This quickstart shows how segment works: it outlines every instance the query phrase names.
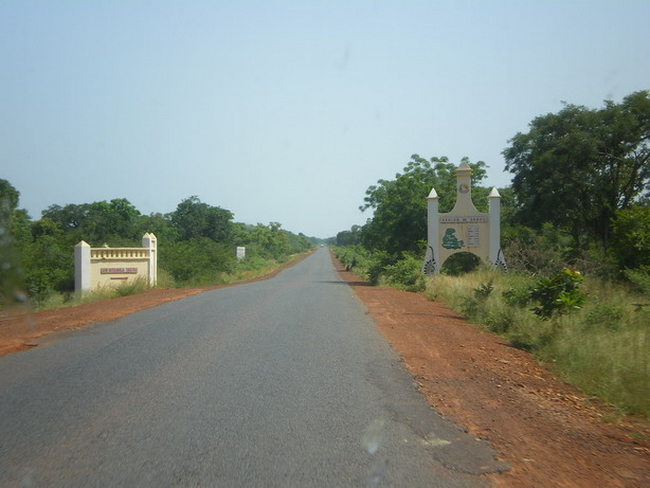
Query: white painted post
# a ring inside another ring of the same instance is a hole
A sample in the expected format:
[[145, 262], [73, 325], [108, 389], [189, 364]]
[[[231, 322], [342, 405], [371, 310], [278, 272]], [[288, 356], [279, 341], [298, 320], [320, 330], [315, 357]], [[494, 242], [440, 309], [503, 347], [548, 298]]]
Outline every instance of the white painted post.
[[459, 213], [473, 212], [477, 212], [471, 198], [471, 181], [472, 169], [467, 163], [462, 162], [455, 171], [457, 183], [457, 189], [456, 202], [451, 212], [452, 213], [461, 212]]
[[424, 274], [438, 274], [440, 271], [439, 267], [436, 261], [436, 256], [434, 250], [437, 249], [438, 233], [438, 195], [433, 187], [427, 199], [427, 221], [428, 225], [427, 236], [428, 246], [425, 257], [424, 265], [422, 270]]
[[246, 255], [246, 248], [242, 246], [237, 246], [236, 251], [236, 257], [238, 261], [245, 259]]
[[76, 245], [74, 250], [75, 264], [75, 291], [83, 293], [91, 290], [91, 268], [90, 264], [91, 256], [91, 246], [82, 240]]
[[500, 243], [500, 202], [501, 196], [495, 187], [494, 187], [488, 197], [489, 205], [489, 232], [490, 236], [489, 245], [489, 260], [493, 266], [506, 270], [505, 258], [502, 253]]
[[157, 237], [152, 233], [150, 233], [151, 245], [151, 252], [153, 256], [151, 260], [153, 269], [153, 273], [151, 279], [151, 286], [157, 286], [157, 272], [158, 268], [157, 264], [158, 260], [157, 245]]
[[147, 233], [143, 235], [142, 242], [142, 248], [147, 248], [149, 252], [148, 267], [148, 286], [155, 286], [157, 283], [157, 241], [156, 236], [152, 233]]

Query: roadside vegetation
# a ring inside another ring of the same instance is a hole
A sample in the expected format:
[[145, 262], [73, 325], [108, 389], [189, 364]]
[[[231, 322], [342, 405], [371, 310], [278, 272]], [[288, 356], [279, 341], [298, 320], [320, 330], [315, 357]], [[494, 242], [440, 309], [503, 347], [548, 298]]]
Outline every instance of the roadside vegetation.
[[[287, 231], [277, 222], [253, 225], [234, 222], [232, 212], [217, 206], [212, 206], [193, 196], [181, 201], [173, 213], [142, 215], [126, 198], [84, 204], [51, 205], [34, 221], [25, 210], [19, 208], [19, 192], [7, 180], [0, 180], [0, 308], [27, 301], [37, 310], [77, 304], [87, 301], [137, 293], [147, 288], [145, 284], [137, 282], [96, 292], [80, 297], [74, 293], [74, 247], [81, 239], [94, 247], [140, 247], [142, 234], [153, 233], [158, 237], [159, 288], [211, 286], [252, 279], [268, 273], [315, 246], [317, 239]], [[236, 257], [236, 246], [246, 247], [246, 257], [239, 262]]]
[[[472, 254], [457, 253], [444, 264], [441, 275], [424, 277], [421, 272], [426, 245], [426, 196], [433, 187], [439, 195], [440, 212], [449, 212], [455, 202], [455, 166], [444, 157], [423, 158], [414, 154], [406, 167], [391, 180], [382, 180], [368, 188], [361, 210], [374, 210], [364, 226], [355, 226], [336, 235], [335, 253], [343, 265], [372, 283], [425, 294], [430, 300], [439, 300], [474, 323], [507, 339], [512, 345], [531, 352], [564, 379], [588, 394], [612, 404], [622, 413], [650, 417], [650, 94], [646, 91], [631, 94], [617, 104], [608, 100], [599, 110], [568, 104], [558, 113], [539, 116], [530, 123], [528, 133], [517, 133], [503, 152], [507, 168], [513, 175], [512, 186], [498, 190], [502, 197], [502, 243], [509, 271], [506, 275], [483, 266]], [[473, 168], [472, 195], [476, 208], [486, 212], [488, 188], [480, 186], [485, 177], [485, 163], [463, 160]]]

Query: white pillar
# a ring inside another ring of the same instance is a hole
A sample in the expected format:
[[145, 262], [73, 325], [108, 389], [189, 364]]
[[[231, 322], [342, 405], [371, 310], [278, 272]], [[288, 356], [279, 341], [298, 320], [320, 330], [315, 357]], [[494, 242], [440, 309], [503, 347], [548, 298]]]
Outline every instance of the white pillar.
[[452, 213], [457, 212], [470, 212], [468, 211], [476, 212], [471, 196], [471, 181], [472, 169], [467, 163], [462, 162], [455, 171], [456, 177], [456, 184], [457, 188], [456, 197], [456, 202], [452, 211]]
[[91, 246], [82, 240], [76, 245], [74, 250], [75, 264], [75, 291], [83, 293], [91, 290], [91, 268], [90, 264], [91, 256]]
[[156, 286], [157, 282], [157, 240], [156, 236], [152, 233], [146, 233], [142, 238], [142, 247], [149, 249], [148, 274], [148, 286]]
[[492, 265], [498, 268], [505, 270], [506, 268], [505, 259], [502, 253], [500, 243], [500, 201], [501, 197], [496, 188], [493, 188], [488, 196], [489, 206], [489, 259]]
[[438, 216], [438, 195], [433, 187], [427, 199], [427, 239], [428, 245], [422, 270], [424, 274], [438, 274], [440, 271], [439, 266], [436, 260], [440, 256], [436, 256], [437, 242], [439, 237], [438, 230], [439, 221]]

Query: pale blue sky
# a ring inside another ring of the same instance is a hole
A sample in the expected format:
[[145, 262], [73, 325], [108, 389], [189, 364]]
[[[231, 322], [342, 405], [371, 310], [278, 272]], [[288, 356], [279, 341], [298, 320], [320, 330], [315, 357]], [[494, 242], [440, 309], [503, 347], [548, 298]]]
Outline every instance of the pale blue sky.
[[173, 211], [181, 200], [195, 194], [204, 202], [232, 210], [236, 220], [250, 223], [278, 221], [291, 231], [327, 238], [369, 217], [358, 210], [368, 186], [401, 170], [414, 152], [426, 157], [447, 155], [455, 164], [464, 156], [490, 165], [486, 185], [502, 187], [510, 183], [501, 154], [508, 140], [538, 115], [561, 110], [561, 100], [598, 108], [606, 98], [617, 101], [635, 90], [650, 89], [650, 1], [242, 1], [0, 1], [0, 178], [8, 179], [21, 193], [21, 205], [36, 219], [48, 205], [128, 198], [142, 213]]

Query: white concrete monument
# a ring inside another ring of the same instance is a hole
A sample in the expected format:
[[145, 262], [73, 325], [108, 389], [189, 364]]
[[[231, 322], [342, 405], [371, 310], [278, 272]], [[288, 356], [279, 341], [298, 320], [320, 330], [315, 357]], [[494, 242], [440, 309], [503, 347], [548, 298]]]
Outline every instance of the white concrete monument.
[[142, 248], [112, 248], [106, 247], [92, 248], [84, 241], [80, 241], [75, 247], [74, 253], [75, 257], [75, 291], [85, 293], [102, 287], [117, 286], [137, 280], [142, 280], [149, 286], [155, 286], [157, 282], [157, 237], [152, 233], [145, 233], [141, 240]]
[[438, 196], [434, 188], [427, 198], [428, 204], [428, 246], [423, 267], [423, 274], [438, 274], [446, 260], [453, 254], [461, 252], [468, 252], [477, 256], [485, 263], [506, 271], [506, 265], [500, 245], [500, 195], [494, 187], [489, 196], [489, 213], [480, 212], [476, 209], [471, 199], [471, 168], [465, 163], [461, 163], [456, 170], [457, 186], [457, 197], [455, 206], [450, 213], [438, 213]]

